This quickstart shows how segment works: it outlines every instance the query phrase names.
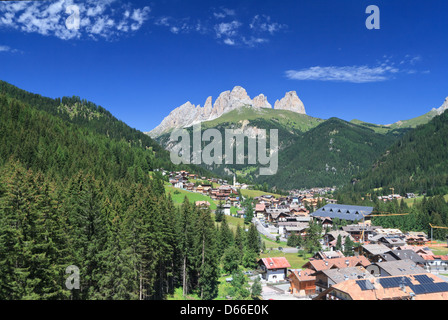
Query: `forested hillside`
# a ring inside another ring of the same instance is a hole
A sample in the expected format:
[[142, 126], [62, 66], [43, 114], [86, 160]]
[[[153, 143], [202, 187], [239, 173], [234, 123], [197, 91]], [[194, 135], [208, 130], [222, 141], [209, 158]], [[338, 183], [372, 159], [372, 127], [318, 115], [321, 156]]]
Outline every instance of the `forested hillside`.
[[352, 176], [363, 171], [371, 165], [372, 161], [397, 139], [401, 132], [389, 132], [385, 134], [379, 134], [371, 129], [356, 125], [337, 118], [331, 118], [312, 129], [299, 135], [289, 147], [279, 153], [279, 161], [281, 169], [275, 176], [261, 178], [261, 182], [266, 182], [270, 184], [282, 183], [282, 187], [289, 188], [340, 186], [349, 183]]
[[448, 149], [448, 111], [438, 116], [437, 116], [428, 123], [420, 126], [413, 130], [408, 132], [389, 148], [383, 154], [373, 165], [370, 169], [356, 177], [357, 181], [351, 191], [359, 193], [373, 191], [379, 194], [389, 194], [390, 188], [394, 188], [395, 193], [403, 194], [406, 193], [415, 193], [431, 195], [448, 193], [448, 163], [447, 159]]
[[[15, 299], [162, 299], [178, 287], [184, 287], [186, 293], [194, 292], [204, 299], [211, 299], [217, 295], [219, 252], [217, 248], [218, 230], [212, 220], [210, 211], [196, 209], [187, 202], [179, 209], [175, 208], [171, 199], [166, 197], [162, 178], [155, 173], [149, 174], [152, 169], [161, 167], [170, 168], [168, 153], [144, 134], [128, 127], [102, 108], [78, 98], [51, 99], [28, 93], [5, 83], [0, 85], [0, 300]], [[65, 284], [67, 277], [66, 268], [73, 265], [80, 269], [80, 290], [68, 290]]]

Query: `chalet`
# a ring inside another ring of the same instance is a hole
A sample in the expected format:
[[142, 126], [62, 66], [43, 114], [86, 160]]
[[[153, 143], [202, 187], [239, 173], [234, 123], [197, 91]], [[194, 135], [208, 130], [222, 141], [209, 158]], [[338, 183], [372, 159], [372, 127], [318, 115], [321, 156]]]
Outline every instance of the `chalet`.
[[202, 193], [207, 194], [208, 194], [211, 189], [212, 189], [212, 185], [210, 184], [202, 184], [202, 191], [203, 189]]
[[399, 236], [399, 237], [403, 236], [403, 234], [401, 230], [392, 228], [376, 228], [373, 233], [373, 236], [385, 236], [389, 237], [394, 236]]
[[185, 189], [189, 191], [193, 191], [195, 186], [195, 184], [193, 183], [189, 183], [185, 184]]
[[184, 188], [184, 181], [181, 179], [171, 179], [170, 181], [171, 185], [175, 188], [182, 189]]
[[396, 249], [399, 250], [413, 250], [413, 251], [421, 256], [424, 255], [434, 255], [432, 251], [429, 248], [425, 247], [416, 246], [404, 245], [406, 246], [401, 246]]
[[226, 200], [233, 206], [236, 206], [239, 202], [239, 197], [230, 197]]
[[375, 244], [381, 244], [386, 246], [391, 249], [395, 249], [401, 246], [404, 246], [406, 243], [403, 237], [395, 236], [385, 236], [380, 234], [372, 237], [371, 236], [370, 243]]
[[390, 251], [385, 253], [381, 255], [384, 261], [408, 260], [412, 261], [416, 264], [421, 267], [425, 267], [425, 260], [417, 253], [413, 250], [392, 250]]
[[360, 224], [355, 224], [357, 225], [353, 225], [343, 226], [342, 229], [344, 231], [351, 235], [354, 240], [358, 242], [363, 241], [368, 241], [369, 238], [373, 236], [374, 230], [379, 227], [372, 226]]
[[339, 269], [328, 269], [320, 271], [315, 273], [316, 281], [315, 283], [317, 292], [322, 292], [335, 285], [342, 282], [349, 280], [356, 279], [360, 279], [373, 278], [365, 268], [361, 266], [354, 267], [350, 267]]
[[333, 222], [331, 218], [327, 217], [319, 217], [315, 216], [317, 217], [312, 217], [314, 221], [316, 221], [321, 224], [322, 228], [324, 229], [331, 228], [333, 226]]
[[329, 269], [340, 269], [348, 267], [354, 267], [359, 266], [366, 267], [371, 264], [368, 259], [362, 256], [356, 256], [352, 257], [347, 257], [330, 259], [320, 260], [310, 259], [302, 268], [306, 269], [310, 269], [316, 272]]
[[210, 203], [207, 201], [196, 201], [195, 206], [196, 204], [196, 207], [204, 208], [205, 209], [210, 207]]
[[304, 238], [306, 235], [306, 231], [309, 227], [309, 225], [307, 224], [299, 223], [295, 226], [279, 226], [279, 234], [283, 236], [284, 238], [288, 239], [291, 235], [295, 235]]
[[333, 219], [336, 218], [343, 220], [354, 221], [360, 221], [364, 219], [369, 219], [369, 215], [373, 212], [373, 207], [357, 206], [337, 204], [327, 204], [327, 205], [310, 214], [314, 217], [328, 217]]
[[266, 209], [267, 220], [272, 223], [276, 223], [282, 221], [286, 221], [286, 218], [289, 217], [289, 210], [287, 209]]
[[409, 233], [405, 234], [405, 240], [407, 245], [414, 245], [423, 246], [427, 244], [429, 242], [428, 237], [425, 233], [421, 232], [407, 232]]
[[382, 255], [387, 252], [391, 251], [392, 250], [388, 247], [382, 244], [364, 244], [354, 249], [356, 254], [360, 256], [364, 256], [372, 262], [376, 262], [382, 260], [384, 260], [383, 259]]
[[266, 207], [264, 203], [258, 203], [260, 204], [256, 204], [255, 209], [255, 214], [258, 219], [264, 218], [266, 213]]
[[303, 270], [291, 270], [288, 276], [290, 283], [290, 291], [294, 296], [299, 297], [304, 297], [312, 295], [316, 293], [316, 287], [315, 283], [316, 277], [312, 275], [314, 271], [307, 269]]
[[320, 251], [315, 254], [313, 258], [315, 259], [322, 260], [339, 258], [343, 258], [345, 257], [343, 253], [339, 250], [335, 251]]
[[342, 230], [337, 230], [335, 231], [331, 231], [324, 235], [324, 243], [328, 246], [332, 248], [334, 248], [336, 246], [338, 237], [341, 236], [342, 244], [343, 247], [345, 243], [348, 236], [353, 242], [354, 240], [352, 236], [348, 233]]
[[290, 214], [294, 216], [308, 216], [310, 211], [303, 207], [291, 205], [289, 209], [290, 209]]
[[426, 270], [431, 273], [436, 274], [442, 273], [444, 274], [448, 273], [448, 255], [422, 255], [422, 257], [425, 261], [425, 270]]
[[259, 269], [262, 273], [261, 272], [262, 279], [268, 282], [278, 282], [285, 281], [287, 277], [287, 269], [291, 267], [291, 266], [285, 257], [276, 257], [274, 258], [263, 258], [258, 261]]
[[448, 300], [448, 283], [433, 274], [424, 273], [422, 274], [416, 274], [400, 276], [363, 279], [357, 279], [349, 280], [336, 284], [324, 291], [312, 300]]
[[427, 272], [411, 260], [407, 259], [407, 260], [386, 261], [382, 262], [377, 262], [370, 265], [366, 267], [368, 272], [376, 277], [398, 276], [402, 275], [419, 274]]

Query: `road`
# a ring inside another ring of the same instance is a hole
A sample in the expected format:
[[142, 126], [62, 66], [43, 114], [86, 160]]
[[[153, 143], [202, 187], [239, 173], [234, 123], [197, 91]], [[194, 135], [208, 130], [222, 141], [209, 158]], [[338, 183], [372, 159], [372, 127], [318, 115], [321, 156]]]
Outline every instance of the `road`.
[[[276, 241], [276, 239], [277, 235], [271, 234], [268, 229], [263, 226], [258, 218], [254, 218], [253, 221], [254, 222], [258, 232], [263, 235], [274, 241]], [[298, 249], [296, 248], [286, 247], [281, 250], [285, 253], [297, 253], [298, 251]], [[287, 239], [282, 237], [281, 236], [280, 241], [285, 242], [287, 241]]]

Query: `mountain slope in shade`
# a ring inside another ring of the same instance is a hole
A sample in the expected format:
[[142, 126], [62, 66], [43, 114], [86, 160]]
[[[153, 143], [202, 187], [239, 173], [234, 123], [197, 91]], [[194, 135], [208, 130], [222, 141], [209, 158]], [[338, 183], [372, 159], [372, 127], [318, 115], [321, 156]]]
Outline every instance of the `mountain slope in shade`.
[[358, 177], [358, 181], [354, 187], [354, 191], [361, 192], [367, 192], [373, 189], [381, 188], [385, 192], [389, 192], [389, 188], [394, 188], [396, 193], [403, 194], [409, 192], [413, 193], [442, 194], [448, 193], [448, 163], [447, 159], [448, 151], [448, 112], [442, 108], [436, 110], [443, 113], [434, 117], [430, 122], [419, 126], [415, 129], [407, 133], [402, 137], [392, 146], [387, 149], [371, 168]]
[[279, 153], [279, 172], [273, 176], [259, 177], [260, 182], [286, 189], [310, 187], [340, 186], [349, 182], [352, 176], [365, 170], [371, 166], [373, 160], [379, 155], [383, 153], [386, 148], [396, 140], [397, 136], [377, 133], [370, 129], [336, 118], [332, 118], [303, 133], [298, 135], [290, 146]]

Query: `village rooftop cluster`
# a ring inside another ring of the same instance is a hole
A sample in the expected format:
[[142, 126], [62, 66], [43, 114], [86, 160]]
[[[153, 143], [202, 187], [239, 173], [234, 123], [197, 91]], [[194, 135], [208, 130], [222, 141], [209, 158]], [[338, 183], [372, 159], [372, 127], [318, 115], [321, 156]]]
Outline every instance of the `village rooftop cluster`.
[[[448, 255], [437, 255], [428, 247], [431, 242], [427, 234], [420, 232], [404, 233], [400, 230], [371, 225], [372, 207], [337, 204], [334, 199], [321, 196], [334, 190], [333, 188], [314, 188], [306, 191], [296, 190], [286, 197], [277, 197], [267, 194], [255, 198], [254, 221], [259, 232], [272, 239], [286, 241], [294, 235], [305, 239], [311, 221], [319, 223], [324, 231], [321, 242], [322, 250], [314, 255], [301, 269], [292, 269], [286, 257], [274, 257], [258, 259], [258, 269], [249, 274], [253, 277], [259, 277], [264, 285], [288, 284], [285, 294], [298, 299], [329, 300], [448, 300], [448, 282], [437, 275], [448, 274]], [[230, 207], [241, 205], [237, 190], [251, 187], [237, 183], [235, 177], [232, 186], [226, 181], [214, 178], [209, 179], [182, 171], [173, 173], [163, 172], [170, 176], [170, 182], [173, 187], [210, 196], [214, 200], [224, 201], [225, 215], [231, 215]], [[352, 257], [344, 255], [346, 243], [354, 244]], [[210, 182], [203, 184], [191, 183], [189, 180], [197, 179]], [[210, 206], [205, 202], [196, 202], [197, 206]], [[244, 217], [244, 211], [238, 211], [237, 216]], [[320, 203], [327, 203], [319, 208]], [[220, 186], [213, 187], [214, 182]], [[414, 197], [409, 193], [408, 198]]]

